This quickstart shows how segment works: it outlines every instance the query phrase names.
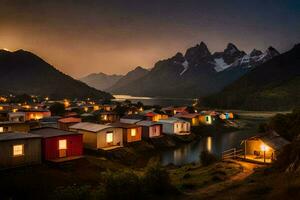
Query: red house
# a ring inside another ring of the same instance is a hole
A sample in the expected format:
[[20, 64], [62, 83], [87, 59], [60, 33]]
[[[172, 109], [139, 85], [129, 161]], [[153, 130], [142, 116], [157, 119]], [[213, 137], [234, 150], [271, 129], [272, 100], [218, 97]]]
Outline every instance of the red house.
[[42, 151], [43, 159], [48, 161], [59, 162], [67, 161], [75, 159], [81, 158], [83, 153], [83, 139], [82, 134], [77, 133], [69, 131], [66, 131], [54, 128], [38, 128], [40, 129], [35, 129], [30, 131], [30, 133], [38, 135], [42, 137]]

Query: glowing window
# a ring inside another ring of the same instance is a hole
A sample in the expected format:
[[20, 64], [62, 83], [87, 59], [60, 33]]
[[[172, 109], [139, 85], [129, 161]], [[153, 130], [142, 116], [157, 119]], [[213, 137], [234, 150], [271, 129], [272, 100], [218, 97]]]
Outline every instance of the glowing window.
[[113, 142], [113, 133], [107, 133], [106, 136], [106, 142], [109, 143]]
[[63, 150], [67, 149], [67, 140], [65, 139], [63, 140], [59, 140], [59, 150]]
[[20, 156], [24, 155], [24, 145], [22, 144], [20, 145], [14, 145], [13, 148], [13, 156]]
[[0, 127], [0, 133], [3, 132], [4, 132], [4, 128], [2, 127]]
[[136, 136], [136, 129], [131, 129], [131, 135], [132, 137]]
[[108, 119], [107, 115], [103, 115], [103, 120], [107, 120]]

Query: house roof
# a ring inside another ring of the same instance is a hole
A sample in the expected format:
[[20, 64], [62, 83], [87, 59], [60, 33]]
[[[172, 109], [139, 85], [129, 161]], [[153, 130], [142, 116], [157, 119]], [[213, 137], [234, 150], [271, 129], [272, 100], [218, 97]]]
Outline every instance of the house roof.
[[167, 119], [162, 119], [157, 122], [160, 123], [171, 123], [182, 122], [186, 122], [186, 121], [176, 118], [169, 118]]
[[142, 120], [140, 119], [128, 119], [124, 118], [126, 119], [121, 118], [120, 121], [121, 123], [130, 124], [135, 124], [140, 121]]
[[184, 118], [191, 119], [199, 116], [201, 114], [195, 113], [179, 113], [173, 116], [175, 117]]
[[147, 121], [145, 119], [144, 121], [140, 121], [136, 123], [137, 125], [144, 126], [149, 126], [158, 125], [159, 123], [151, 121]]
[[129, 115], [124, 116], [121, 118], [126, 119], [144, 119], [144, 116], [139, 114], [131, 114]]
[[50, 110], [38, 108], [39, 109], [20, 109], [20, 111], [25, 112], [50, 112]]
[[140, 126], [135, 124], [129, 124], [120, 122], [116, 122], [114, 123], [108, 124], [113, 127], [124, 128], [135, 128]]
[[59, 122], [64, 123], [78, 123], [82, 121], [81, 118], [69, 117], [65, 118], [62, 118], [58, 120]]
[[25, 124], [25, 122], [18, 121], [20, 122], [14, 121], [2, 121], [1, 120], [0, 125], [6, 125], [19, 124]]
[[28, 133], [23, 133], [15, 132], [13, 133], [8, 133], [0, 134], [0, 141], [6, 141], [13, 140], [26, 139], [41, 138], [40, 136]]
[[92, 132], [98, 132], [105, 129], [113, 127], [111, 126], [105, 125], [93, 123], [87, 122], [81, 122], [76, 124], [75, 124], [69, 127], [69, 128], [73, 129], [84, 130]]
[[259, 139], [263, 141], [266, 144], [275, 150], [279, 150], [286, 145], [290, 143], [290, 142], [280, 136], [274, 131], [266, 133], [264, 133], [253, 137], [248, 139], [248, 140], [255, 139]]
[[46, 127], [44, 128], [40, 128], [31, 130], [30, 133], [34, 134], [39, 135], [44, 138], [54, 137], [61, 136], [74, 135], [78, 135], [79, 133], [68, 131], [63, 130], [55, 128]]

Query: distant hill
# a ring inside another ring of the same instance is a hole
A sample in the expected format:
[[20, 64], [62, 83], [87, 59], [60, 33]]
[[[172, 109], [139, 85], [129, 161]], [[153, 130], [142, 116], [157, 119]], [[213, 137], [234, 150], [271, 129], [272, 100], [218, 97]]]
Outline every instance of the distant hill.
[[104, 91], [111, 87], [124, 76], [120, 75], [109, 75], [102, 73], [97, 73], [99, 74], [94, 73], [79, 79], [81, 81], [92, 87], [93, 87], [99, 90], [104, 90]]
[[137, 67], [133, 70], [129, 72], [118, 81], [110, 88], [109, 87], [108, 91], [113, 93], [116, 94], [123, 94], [124, 90], [124, 88], [128, 87], [129, 84], [136, 81], [137, 80], [141, 79], [146, 76], [149, 72], [148, 70], [139, 66], [140, 67]]
[[228, 86], [221, 92], [203, 99], [204, 105], [214, 107], [259, 110], [285, 110], [300, 107], [300, 44], [294, 46], [294, 48], [289, 51], [274, 58], [263, 64], [258, 66], [242, 77]]
[[29, 94], [49, 96], [53, 98], [84, 98], [88, 97], [95, 98], [104, 98], [102, 99], [112, 98], [111, 94], [94, 89], [79, 81], [59, 71], [39, 57], [28, 51], [20, 50], [13, 52], [2, 50], [0, 50], [0, 67], [1, 71], [0, 76], [0, 80], [1, 90], [8, 93], [19, 94], [28, 93]]
[[230, 43], [227, 46], [222, 52], [216, 52], [212, 54], [204, 42], [202, 42], [188, 49], [187, 50], [184, 55], [180, 52], [170, 58], [158, 61], [149, 72], [145, 71], [141, 76], [132, 76], [132, 79], [127, 79], [125, 83], [123, 80], [127, 78], [123, 77], [115, 86], [108, 90], [114, 93], [138, 96], [150, 96], [173, 97], [181, 97], [185, 98], [190, 97], [203, 97], [220, 91], [226, 86], [239, 78], [255, 67], [279, 55], [278, 51], [272, 47], [270, 47], [264, 52], [254, 49], [251, 53], [247, 54], [243, 51], [239, 50], [234, 44]]

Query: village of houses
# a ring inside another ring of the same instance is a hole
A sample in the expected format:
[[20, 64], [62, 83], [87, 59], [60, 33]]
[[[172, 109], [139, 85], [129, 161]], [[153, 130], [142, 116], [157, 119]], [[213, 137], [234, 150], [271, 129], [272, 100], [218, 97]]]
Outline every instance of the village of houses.
[[[43, 162], [59, 163], [82, 158], [85, 156], [84, 150], [95, 151], [111, 151], [144, 141], [148, 142], [152, 140], [161, 140], [165, 137], [185, 137], [192, 134], [193, 127], [204, 126], [213, 126], [216, 121], [222, 121], [226, 124], [234, 124], [235, 113], [228, 112], [206, 111], [196, 110], [190, 111], [185, 107], [163, 107], [158, 110], [153, 108], [145, 109], [136, 105], [132, 105], [128, 108], [127, 102], [122, 102], [120, 106], [127, 106], [127, 109], [123, 116], [118, 115], [115, 110], [117, 106], [114, 102], [107, 104], [102, 104], [90, 101], [75, 101], [71, 102], [67, 100], [59, 101], [65, 106], [66, 112], [61, 116], [56, 116], [51, 113], [49, 107], [55, 102], [46, 100], [37, 104], [0, 104], [0, 145], [1, 149], [0, 158], [0, 170], [39, 164]], [[263, 135], [250, 138], [244, 141], [244, 146], [243, 153], [235, 150], [229, 150], [224, 153], [223, 159], [229, 158], [238, 157], [259, 162], [269, 163], [276, 159], [276, 151], [288, 142], [283, 139], [273, 132], [273, 134]]]

